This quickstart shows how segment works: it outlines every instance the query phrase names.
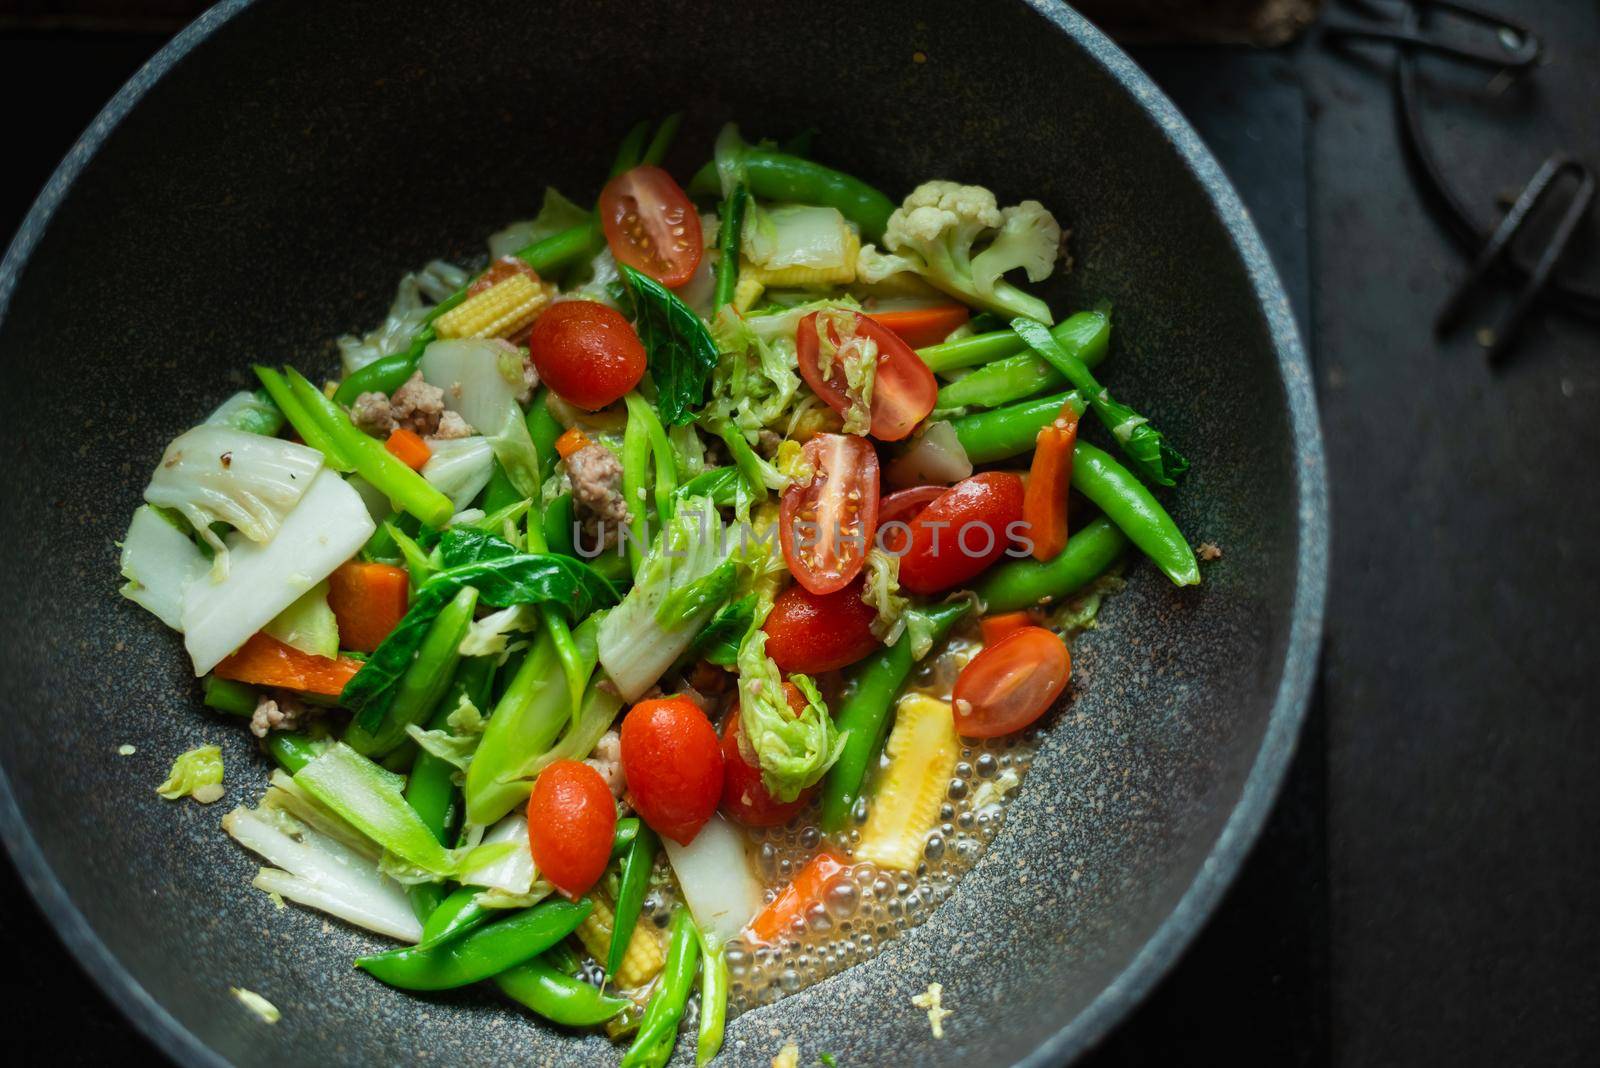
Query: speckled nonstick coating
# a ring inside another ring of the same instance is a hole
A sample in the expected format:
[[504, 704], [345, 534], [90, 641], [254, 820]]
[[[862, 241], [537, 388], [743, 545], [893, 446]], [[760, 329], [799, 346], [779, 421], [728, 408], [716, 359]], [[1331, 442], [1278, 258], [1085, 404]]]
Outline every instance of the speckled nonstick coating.
[[[1071, 222], [1076, 270], [1050, 293], [1057, 309], [1104, 297], [1115, 303], [1115, 354], [1104, 375], [1190, 455], [1194, 471], [1169, 502], [1183, 529], [1226, 550], [1201, 589], [1178, 593], [1144, 563], [1077, 648], [1078, 683], [993, 848], [931, 920], [865, 965], [731, 1023], [724, 1064], [765, 1064], [787, 1038], [847, 1065], [1057, 1063], [1079, 1054], [1129, 1009], [1202, 924], [1262, 823], [1293, 747], [1315, 661], [1327, 561], [1323, 467], [1309, 378], [1283, 293], [1239, 200], [1187, 124], [1116, 48], [1067, 9], [964, 2], [682, 6], [625, 2], [560, 6], [490, 0], [449, 10], [422, 3], [331, 5], [282, 1], [222, 4], [175, 40], [126, 86], [68, 156], [13, 242], [0, 276], [5, 475], [0, 816], [12, 856], [72, 950], [136, 1023], [180, 1061], [198, 1063], [611, 1063], [605, 1040], [563, 1035], [479, 992], [416, 999], [353, 972], [350, 958], [376, 941], [247, 888], [256, 863], [218, 830], [222, 813], [259, 793], [266, 767], [240, 724], [203, 711], [177, 638], [116, 594], [116, 541], [165, 442], [243, 383], [255, 359], [332, 369], [331, 336], [378, 320], [400, 272], [437, 255], [474, 256], [491, 230], [533, 211], [546, 181], [581, 199], [594, 194], [618, 137], [634, 120], [682, 107], [691, 115], [671, 164], [687, 175], [725, 117], [757, 136], [819, 127], [817, 153], [901, 196], [917, 180], [939, 175], [991, 184], [1006, 202], [1036, 196]], [[213, 807], [163, 802], [152, 792], [176, 752], [212, 740], [227, 754], [229, 797]], [[908, 998], [933, 979], [944, 983], [948, 1037], [938, 1043]], [[285, 1014], [268, 1028], [228, 996], [233, 984], [266, 994]]]

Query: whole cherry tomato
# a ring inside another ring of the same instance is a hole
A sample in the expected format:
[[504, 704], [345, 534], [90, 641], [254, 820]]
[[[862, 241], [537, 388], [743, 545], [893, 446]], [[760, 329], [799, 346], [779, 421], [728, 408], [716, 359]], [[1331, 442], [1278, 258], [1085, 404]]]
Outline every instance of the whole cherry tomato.
[[1062, 692], [1071, 676], [1071, 658], [1065, 643], [1053, 632], [1037, 626], [1024, 626], [981, 651], [964, 667], [953, 689], [953, 712], [956, 731], [963, 737], [988, 738], [1022, 730], [1043, 715]]
[[803, 459], [815, 472], [808, 483], [793, 483], [785, 490], [780, 509], [779, 542], [789, 570], [800, 584], [814, 593], [827, 594], [843, 587], [860, 572], [876, 533], [879, 486], [879, 463], [873, 447], [859, 436], [839, 434], [818, 434], [804, 444]]
[[545, 310], [534, 323], [528, 340], [531, 358], [542, 380], [561, 398], [582, 409], [594, 411], [615, 402], [635, 386], [643, 376], [647, 361], [645, 350], [632, 325], [618, 311], [594, 301], [574, 300], [554, 303]]
[[[794, 801], [785, 803], [775, 799], [763, 784], [759, 767], [746, 760], [741, 749], [741, 722], [737, 708], [728, 718], [724, 728], [721, 745], [725, 769], [721, 808], [728, 816], [745, 825], [755, 827], [779, 826], [787, 822], [808, 804], [817, 787], [813, 786], [802, 792]], [[785, 696], [796, 717], [804, 711], [806, 702], [803, 694], [792, 684], [784, 683]]]
[[675, 696], [638, 702], [627, 712], [620, 730], [621, 759], [629, 794], [641, 818], [655, 831], [684, 845], [689, 844], [716, 809], [723, 789], [724, 764], [719, 738], [703, 711], [686, 697]]
[[861, 659], [881, 645], [870, 630], [877, 611], [861, 599], [866, 579], [859, 576], [848, 585], [833, 593], [815, 594], [798, 584], [787, 587], [776, 599], [763, 627], [767, 635], [766, 652], [785, 674], [796, 672], [815, 674], [843, 667]]
[[587, 892], [599, 879], [609, 862], [617, 819], [616, 801], [602, 776], [592, 766], [572, 760], [560, 760], [543, 769], [533, 787], [527, 809], [529, 841], [534, 863], [541, 875], [572, 900]]
[[831, 328], [830, 338], [841, 351], [832, 358], [829, 374], [823, 375], [819, 363], [821, 343], [818, 333], [818, 313], [811, 313], [800, 320], [796, 334], [798, 368], [807, 385], [830, 407], [842, 414], [850, 408], [844, 365], [850, 349], [865, 340], [871, 342], [877, 349], [875, 374], [870, 407], [872, 437], [882, 441], [902, 440], [928, 415], [936, 403], [938, 388], [932, 371], [899, 336], [870, 317], [851, 312], [840, 313], [854, 318], [845, 338]]
[[599, 200], [599, 211], [606, 239], [615, 258], [670, 287], [682, 286], [694, 275], [703, 255], [703, 235], [699, 217], [685, 192], [664, 169], [645, 163], [612, 178], [602, 190]]
[[1023, 519], [1024, 486], [1020, 476], [1006, 472], [984, 472], [961, 481], [924, 507], [910, 524], [909, 546], [900, 560], [899, 582], [903, 588], [919, 594], [932, 594], [961, 585], [986, 569], [1006, 551]]

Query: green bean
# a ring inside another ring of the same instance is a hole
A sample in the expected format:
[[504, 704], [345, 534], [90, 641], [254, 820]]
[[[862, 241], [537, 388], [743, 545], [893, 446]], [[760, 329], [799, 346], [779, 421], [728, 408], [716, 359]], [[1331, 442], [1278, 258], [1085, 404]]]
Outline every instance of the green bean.
[[722, 205], [718, 239], [719, 254], [712, 305], [713, 319], [719, 309], [733, 301], [738, 280], [742, 227], [749, 196], [748, 186], [742, 181], [737, 183]]
[[682, 112], [674, 112], [664, 119], [642, 155], [641, 163], [659, 166], [664, 159], [677, 133], [683, 118]]
[[665, 1065], [675, 1045], [677, 1030], [694, 980], [699, 951], [699, 935], [687, 909], [680, 904], [673, 913], [666, 959], [656, 991], [645, 1011], [635, 1038], [621, 1062], [621, 1068]]
[[553, 473], [557, 458], [555, 442], [563, 432], [563, 428], [548, 409], [549, 390], [541, 389], [534, 397], [527, 414], [526, 421], [530, 436], [534, 443], [539, 460], [540, 481], [547, 480]]
[[[993, 407], [1008, 404], [1048, 389], [1058, 389], [1067, 383], [1065, 377], [1047, 362], [1029, 352], [1023, 352], [990, 363], [940, 389], [937, 404], [940, 409], [970, 406]], [[1109, 350], [1109, 318], [1103, 312], [1079, 312], [1051, 328], [1051, 333], [1064, 350], [1076, 356], [1087, 367], [1093, 368], [1103, 362]]]
[[417, 946], [433, 946], [454, 938], [483, 925], [499, 911], [476, 904], [476, 898], [482, 889], [472, 886], [461, 886], [446, 897], [423, 922], [422, 935]]
[[1052, 422], [1065, 404], [1071, 403], [1080, 414], [1085, 406], [1080, 394], [1074, 391], [1021, 402], [1014, 405], [956, 418], [951, 424], [970, 461], [975, 464], [989, 463], [1032, 451], [1039, 431]]
[[294, 395], [289, 384], [278, 370], [258, 365], [252, 368], [269, 395], [277, 405], [301, 439], [309, 446], [322, 453], [328, 466], [345, 473], [355, 470], [353, 462], [343, 449]]
[[1007, 328], [922, 347], [916, 351], [925, 364], [936, 373], [990, 363], [1023, 351], [1025, 345], [1015, 333]]
[[637, 922], [655, 861], [658, 839], [648, 827], [641, 826], [636, 833], [623, 861], [616, 899], [612, 934], [605, 964], [605, 973], [608, 977], [615, 976], [621, 965]]
[[291, 731], [272, 731], [265, 741], [265, 746], [272, 757], [285, 771], [292, 775], [298, 772], [320, 754], [320, 748], [315, 742], [303, 733]]
[[304, 405], [310, 417], [316, 420], [353, 464], [357, 472], [393, 502], [429, 526], [442, 528], [455, 510], [449, 499], [386, 449], [383, 444], [355, 427], [343, 409], [291, 367], [285, 374], [296, 399]]
[[[879, 241], [896, 206], [884, 193], [854, 177], [797, 156], [761, 148], [748, 148], [740, 156], [751, 194], [765, 199], [834, 207], [861, 229], [864, 241]], [[689, 191], [698, 195], [713, 195], [721, 189], [714, 163], [708, 162], [691, 180]]]
[[356, 959], [356, 965], [390, 986], [413, 990], [439, 990], [456, 988], [489, 978], [537, 956], [573, 932], [592, 909], [592, 902], [553, 900], [519, 911], [507, 918], [475, 929], [458, 938], [430, 946], [406, 947]]
[[629, 999], [607, 995], [593, 986], [566, 974], [543, 960], [535, 959], [513, 967], [493, 977], [495, 984], [504, 994], [537, 1014], [558, 1024], [571, 1027], [593, 1027], [615, 1017], [632, 1005]]
[[609, 173], [612, 178], [632, 168], [639, 164], [650, 129], [649, 121], [642, 120], [630, 128], [620, 144]]
[[990, 614], [1022, 610], [1043, 602], [1063, 599], [1094, 580], [1118, 559], [1128, 544], [1128, 537], [1104, 516], [1099, 516], [1072, 534], [1062, 552], [1050, 561], [1026, 559], [1007, 561], [992, 568], [977, 582], [975, 592]]
[[471, 624], [477, 601], [477, 589], [464, 585], [450, 603], [443, 608], [430, 626], [413, 659], [399, 683], [393, 702], [377, 729], [369, 730], [353, 719], [343, 740], [362, 755], [375, 758], [389, 752], [408, 738], [406, 726], [424, 721], [440, 702], [450, 685], [461, 657], [459, 647]]
[[220, 678], [214, 675], [207, 675], [203, 684], [203, 703], [207, 706], [230, 714], [246, 716], [253, 715], [258, 703], [258, 694], [253, 688], [237, 681]]
[[[834, 719], [840, 733], [847, 736], [839, 758], [828, 771], [822, 790], [822, 827], [831, 833], [846, 827], [868, 771], [882, 750], [892, 707], [915, 662], [908, 637], [903, 637], [893, 645], [874, 654], [851, 670], [855, 688], [848, 693]], [[970, 608], [969, 601], [959, 601], [918, 609], [929, 619], [933, 643], [941, 641]]]
[[617, 820], [611, 855], [612, 859], [617, 859], [627, 852], [638, 835], [642, 825], [640, 820], [636, 817], [624, 817]]
[[[347, 376], [335, 392], [333, 400], [349, 406], [364, 392], [391, 394], [408, 380], [415, 371], [424, 350], [437, 337], [432, 325], [425, 325], [404, 350], [384, 356]], [[514, 254], [542, 275], [585, 256], [600, 239], [599, 225], [592, 220], [581, 223], [535, 242]], [[425, 322], [429, 323], [464, 300], [468, 287], [463, 287], [429, 310]]]
[[727, 1001], [729, 988], [729, 975], [724, 946], [711, 947], [702, 933], [701, 946], [704, 957], [701, 974], [701, 997], [696, 1056], [696, 1068], [702, 1068], [715, 1058], [721, 1048], [725, 1032]]
[[645, 548], [649, 544], [648, 525], [644, 504], [646, 497], [646, 484], [649, 474], [650, 434], [642, 419], [632, 417], [632, 401], [629, 401], [629, 417], [625, 426], [621, 461], [623, 469], [623, 496], [630, 515], [627, 552], [632, 570], [637, 573], [642, 563]]
[[1201, 581], [1196, 556], [1172, 518], [1150, 491], [1133, 473], [1104, 451], [1080, 439], [1073, 450], [1072, 486], [1099, 507], [1112, 522], [1178, 586], [1196, 585]]

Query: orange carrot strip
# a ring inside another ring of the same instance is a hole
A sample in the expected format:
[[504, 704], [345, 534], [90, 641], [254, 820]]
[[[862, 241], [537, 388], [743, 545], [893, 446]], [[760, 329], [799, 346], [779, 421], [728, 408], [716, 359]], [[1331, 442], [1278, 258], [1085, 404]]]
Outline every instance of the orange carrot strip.
[[1024, 627], [1037, 625], [1036, 617], [1031, 611], [1021, 610], [985, 617], [980, 620], [980, 626], [983, 642], [986, 647], [995, 644], [1013, 632]]
[[1039, 432], [1024, 495], [1023, 517], [1029, 528], [1029, 536], [1033, 542], [1033, 557], [1042, 561], [1054, 559], [1065, 547], [1068, 536], [1068, 494], [1072, 471], [1072, 461], [1079, 416], [1069, 403], [1064, 406], [1054, 421]]
[[592, 443], [587, 435], [579, 428], [575, 426], [563, 432], [555, 441], [555, 448], [560, 458], [564, 460]]
[[348, 658], [331, 659], [306, 654], [263, 633], [257, 633], [235, 652], [215, 666], [213, 673], [218, 677], [251, 684], [333, 696], [337, 696], [361, 667], [361, 662]]
[[846, 865], [830, 852], [821, 852], [815, 856], [798, 872], [789, 886], [751, 921], [744, 933], [754, 941], [768, 945], [775, 944], [786, 935], [792, 936], [793, 925], [796, 919], [803, 919], [814, 904], [821, 903], [833, 880], [846, 870]]
[[334, 571], [329, 580], [329, 604], [336, 617], [343, 648], [372, 653], [398, 624], [408, 609], [409, 593], [409, 576], [406, 569], [386, 564], [350, 561]]
[[869, 312], [868, 316], [901, 337], [912, 349], [942, 343], [950, 333], [967, 322], [971, 314], [964, 305], [952, 304], [920, 308]]
[[427, 443], [416, 433], [406, 428], [398, 428], [391, 433], [385, 444], [387, 450], [413, 470], [420, 470], [428, 461], [431, 456], [431, 450]]

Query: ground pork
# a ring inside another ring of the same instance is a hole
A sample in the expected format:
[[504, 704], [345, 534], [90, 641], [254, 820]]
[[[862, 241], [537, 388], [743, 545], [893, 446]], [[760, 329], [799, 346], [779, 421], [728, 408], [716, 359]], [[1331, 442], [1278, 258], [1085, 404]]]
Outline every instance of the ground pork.
[[315, 714], [315, 710], [290, 694], [278, 692], [272, 695], [262, 694], [258, 699], [258, 703], [250, 722], [251, 733], [258, 738], [265, 738], [271, 730], [297, 730]]
[[458, 412], [446, 410], [440, 417], [437, 429], [431, 437], [435, 440], [446, 440], [463, 438], [473, 435], [475, 431]]
[[598, 741], [590, 758], [584, 762], [594, 768], [600, 774], [615, 798], [621, 799], [626, 788], [626, 781], [623, 771], [621, 759], [620, 734], [614, 729], [606, 732]]
[[445, 410], [443, 390], [426, 382], [417, 370], [391, 397], [391, 413], [396, 424], [423, 436], [432, 436], [439, 429], [441, 418]]
[[586, 545], [613, 544], [621, 528], [631, 521], [631, 511], [621, 492], [622, 466], [613, 453], [603, 445], [590, 444], [574, 452], [566, 461], [568, 475], [572, 486], [574, 506], [583, 525]]
[[350, 409], [351, 419], [355, 426], [370, 435], [378, 437], [387, 437], [395, 428], [395, 421], [393, 416], [389, 397], [383, 393], [374, 391], [360, 394]]

